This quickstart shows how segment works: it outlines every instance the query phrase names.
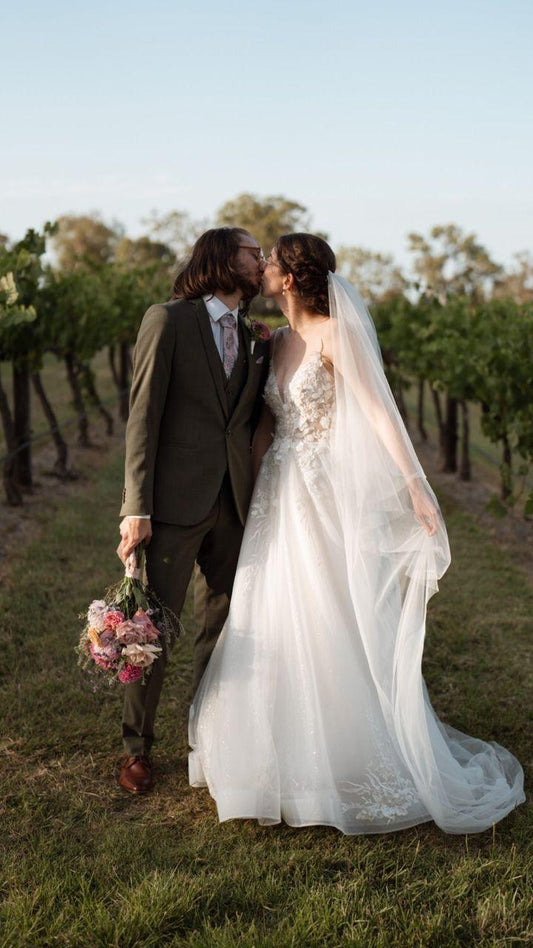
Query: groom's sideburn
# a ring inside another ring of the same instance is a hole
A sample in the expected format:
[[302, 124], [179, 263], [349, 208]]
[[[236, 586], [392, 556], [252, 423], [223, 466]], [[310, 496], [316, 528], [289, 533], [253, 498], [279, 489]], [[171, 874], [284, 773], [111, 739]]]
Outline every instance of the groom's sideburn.
[[[195, 614], [197, 629], [194, 646], [193, 691], [197, 688], [227, 616], [251, 489], [250, 440], [268, 367], [263, 348], [253, 354], [243, 326], [239, 324], [239, 351], [231, 377], [227, 380], [213, 336], [207, 311], [201, 301], [180, 301], [165, 305], [179, 324], [181, 351], [186, 344], [188, 360], [184, 364], [182, 350], [174, 360], [171, 370], [168, 365], [169, 329], [165, 328], [167, 355], [166, 371], [190, 369], [189, 361], [194, 360], [201, 390], [195, 403], [195, 394], [180, 389], [179, 379], [172, 378], [173, 391], [191, 399], [191, 412], [209, 412], [210, 432], [218, 433], [215, 418], [219, 419], [220, 433], [227, 443], [232, 438], [233, 451], [238, 438], [239, 449], [231, 472], [228, 460], [218, 464], [219, 489], [206, 482], [206, 495], [215, 493], [214, 502], [205, 515], [191, 525], [187, 500], [187, 472], [183, 465], [192, 464], [194, 476], [191, 480], [191, 505], [198, 507], [198, 484], [213, 465], [213, 444], [200, 445], [202, 430], [191, 431], [188, 442], [199, 446], [194, 450], [183, 440], [183, 424], [175, 438], [167, 435], [171, 425], [172, 399], [165, 399], [160, 429], [164, 432], [164, 440], [157, 439], [153, 481], [152, 538], [146, 550], [146, 570], [148, 582], [162, 601], [177, 615], [181, 613], [195, 563]], [[123, 739], [127, 755], [148, 754], [153, 741], [155, 717], [163, 683], [168, 656], [166, 646], [143, 685], [137, 681], [125, 686]], [[141, 330], [135, 352], [135, 364], [140, 380], [136, 388], [132, 380], [132, 407], [135, 412], [136, 399], [150, 399], [153, 388], [158, 399], [157, 385], [143, 384], [143, 363], [148, 362], [149, 383], [157, 369], [157, 354], [147, 352], [159, 341], [142, 336]], [[126, 468], [126, 483], [136, 492], [135, 467], [145, 468], [146, 460], [135, 453], [135, 436], [133, 432], [129, 452], [132, 462], [128, 477], [128, 450]], [[157, 462], [168, 464], [173, 452], [179, 453], [180, 468], [173, 480], [168, 470], [158, 473]], [[136, 500], [128, 500], [127, 492], [121, 513], [141, 511], [143, 491], [139, 488]], [[186, 402], [180, 401], [181, 417], [186, 417]], [[149, 413], [152, 404], [148, 402], [142, 410]], [[167, 521], [168, 511], [173, 511], [172, 522]], [[127, 426], [135, 433], [135, 420]], [[175, 497], [168, 496], [174, 483]], [[176, 496], [178, 483], [181, 487], [180, 497]], [[158, 518], [158, 509], [165, 515]]]

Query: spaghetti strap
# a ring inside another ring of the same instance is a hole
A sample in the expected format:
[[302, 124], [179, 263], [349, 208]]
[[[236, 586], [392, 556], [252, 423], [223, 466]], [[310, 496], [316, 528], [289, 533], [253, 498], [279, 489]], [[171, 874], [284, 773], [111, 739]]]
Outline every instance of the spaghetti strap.
[[283, 327], [277, 327], [274, 331], [271, 336], [271, 342], [270, 359], [273, 360], [275, 351], [278, 346], [278, 342], [283, 330]]

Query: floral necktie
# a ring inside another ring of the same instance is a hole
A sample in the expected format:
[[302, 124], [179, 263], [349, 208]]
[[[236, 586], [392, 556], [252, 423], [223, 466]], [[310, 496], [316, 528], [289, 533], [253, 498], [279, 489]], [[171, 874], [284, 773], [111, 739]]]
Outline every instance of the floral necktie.
[[228, 313], [221, 317], [220, 322], [223, 328], [223, 366], [227, 378], [229, 378], [233, 370], [237, 355], [237, 349], [235, 336], [236, 322], [235, 315]]

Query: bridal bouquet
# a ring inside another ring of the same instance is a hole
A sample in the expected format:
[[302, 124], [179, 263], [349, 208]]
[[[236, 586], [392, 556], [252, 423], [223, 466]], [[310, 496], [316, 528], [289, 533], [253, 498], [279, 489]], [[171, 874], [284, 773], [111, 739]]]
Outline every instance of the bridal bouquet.
[[104, 599], [92, 601], [85, 615], [80, 616], [86, 620], [77, 648], [80, 666], [104, 674], [110, 683], [116, 682], [127, 683], [145, 679], [161, 652], [163, 639], [169, 644], [178, 636], [180, 625], [179, 620], [168, 608], [164, 607], [155, 595], [141, 580], [141, 569], [144, 552], [138, 548], [127, 560], [124, 579], [106, 591]]

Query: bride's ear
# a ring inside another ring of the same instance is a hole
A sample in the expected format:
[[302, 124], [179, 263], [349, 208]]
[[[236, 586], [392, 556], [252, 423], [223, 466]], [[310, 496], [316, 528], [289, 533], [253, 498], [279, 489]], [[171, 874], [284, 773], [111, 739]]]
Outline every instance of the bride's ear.
[[292, 273], [289, 273], [284, 276], [283, 288], [283, 292], [288, 292], [294, 290], [294, 277]]

